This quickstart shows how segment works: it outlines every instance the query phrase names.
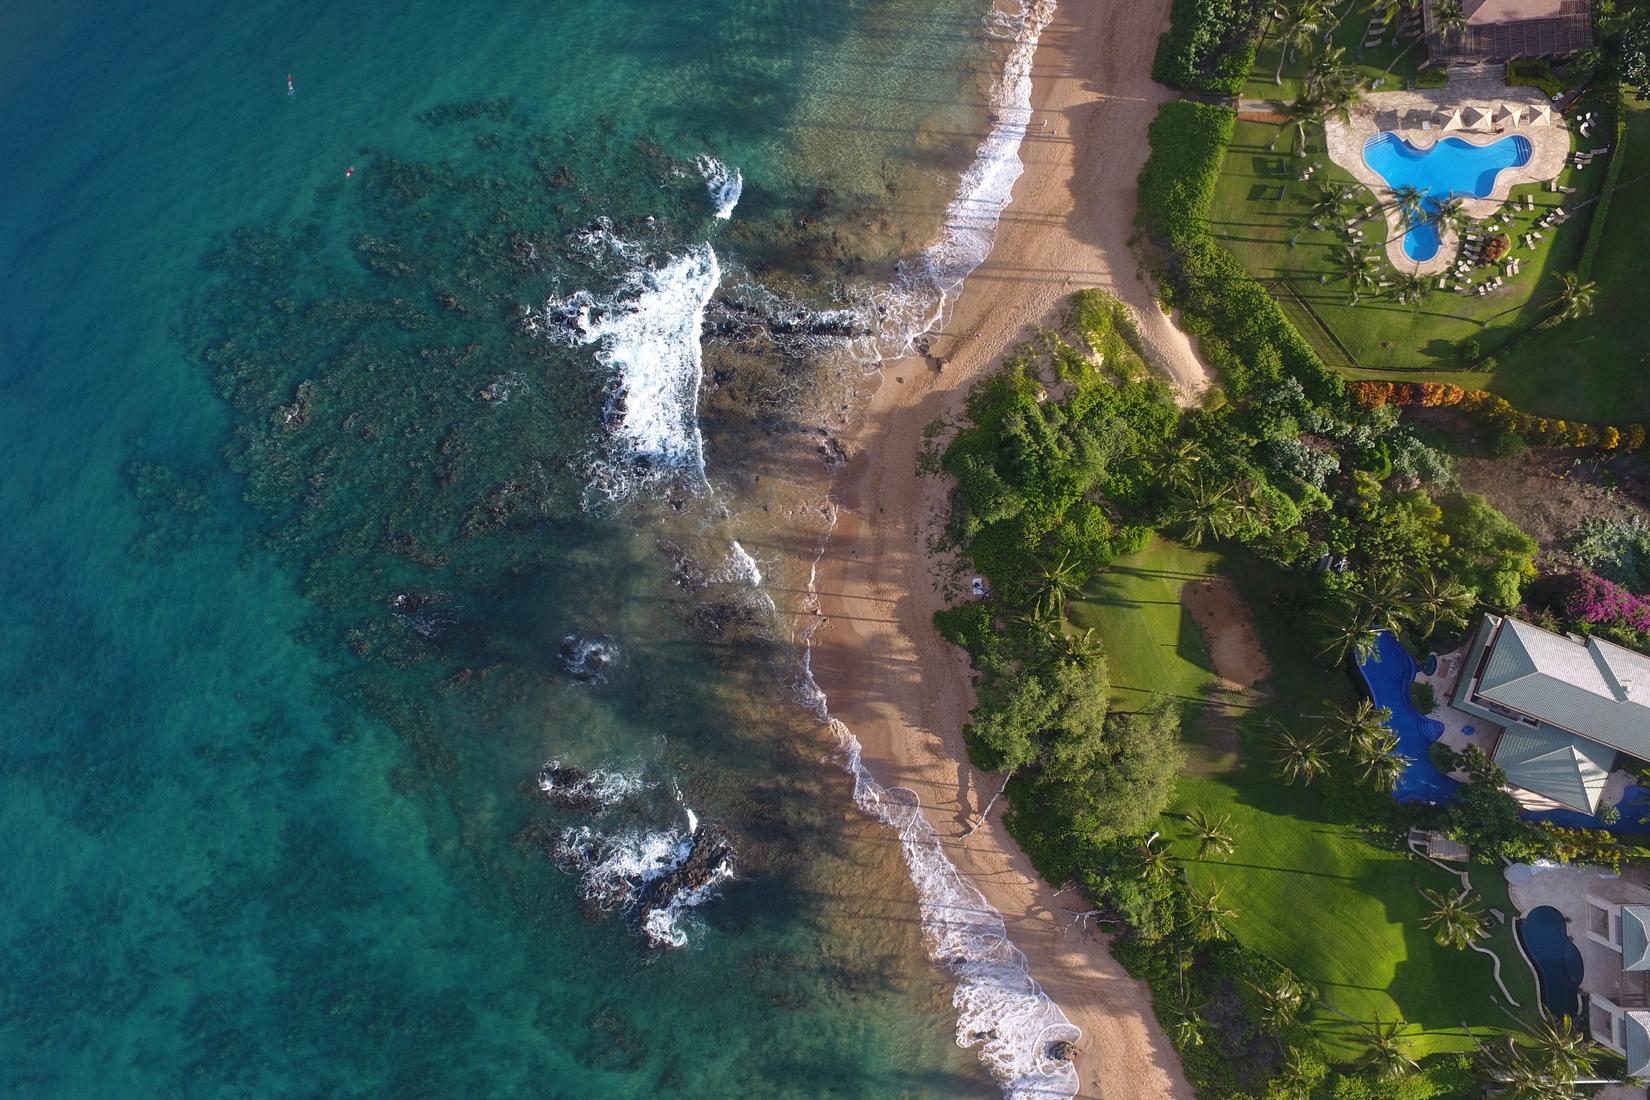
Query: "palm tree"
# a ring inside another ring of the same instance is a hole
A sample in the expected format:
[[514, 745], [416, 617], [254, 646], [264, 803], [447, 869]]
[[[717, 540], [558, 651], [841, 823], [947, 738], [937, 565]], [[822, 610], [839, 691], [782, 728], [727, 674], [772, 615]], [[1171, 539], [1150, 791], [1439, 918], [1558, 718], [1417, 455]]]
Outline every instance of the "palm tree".
[[1171, 862], [1166, 848], [1158, 846], [1156, 834], [1137, 842], [1132, 852], [1137, 869], [1143, 878], [1153, 879], [1167, 876], [1171, 869]]
[[1198, 842], [1197, 859], [1202, 860], [1211, 851], [1219, 855], [1229, 854], [1235, 848], [1235, 842], [1229, 830], [1231, 816], [1229, 812], [1216, 819], [1210, 817], [1200, 809], [1194, 811], [1187, 817], [1193, 836]]
[[1377, 1012], [1375, 1019], [1363, 1027], [1362, 1036], [1370, 1048], [1360, 1063], [1360, 1068], [1373, 1070], [1378, 1077], [1388, 1080], [1400, 1078], [1418, 1068], [1417, 1063], [1404, 1052], [1400, 1039], [1402, 1023], [1385, 1024]]
[[1430, 292], [1430, 285], [1427, 280], [1414, 273], [1400, 273], [1392, 289], [1393, 298], [1397, 303], [1419, 305]]
[[1348, 244], [1339, 247], [1332, 257], [1336, 265], [1335, 279], [1347, 279], [1349, 286], [1351, 304], [1356, 305], [1361, 292], [1374, 286], [1376, 282], [1375, 263], [1369, 254], [1360, 246]]
[[1387, 205], [1399, 212], [1406, 225], [1410, 225], [1421, 218], [1426, 191], [1413, 185], [1406, 184], [1391, 188]]
[[[1552, 325], [1584, 316], [1592, 312], [1597, 283], [1581, 281], [1575, 272], [1563, 272], [1556, 275], [1562, 285], [1555, 296], [1541, 303], [1537, 308], [1560, 307], [1542, 324]], [[1498, 312], [1480, 323], [1485, 327], [1492, 321], [1522, 306], [1514, 306]]]
[[1392, 716], [1390, 709], [1376, 706], [1369, 699], [1361, 699], [1354, 708], [1335, 707], [1326, 716], [1332, 730], [1343, 744], [1358, 742], [1371, 742], [1391, 732], [1388, 724]]
[[1278, 1067], [1273, 1081], [1284, 1090], [1284, 1095], [1294, 1098], [1304, 1097], [1316, 1081], [1310, 1065], [1300, 1048], [1291, 1046], [1286, 1049], [1284, 1057]]
[[1196, 1002], [1183, 987], [1168, 999], [1165, 1006], [1174, 1018], [1170, 1031], [1177, 1048], [1188, 1049], [1200, 1046], [1204, 1042], [1202, 1011], [1207, 1005]]
[[1562, 272], [1558, 277], [1561, 282], [1561, 291], [1551, 304], [1558, 304], [1560, 308], [1555, 315], [1557, 321], [1571, 320], [1592, 313], [1596, 284], [1592, 282], [1581, 282], [1577, 274], [1573, 272]]
[[1396, 632], [1414, 617], [1413, 598], [1407, 579], [1395, 570], [1385, 570], [1365, 578], [1359, 588], [1359, 593], [1376, 628]]
[[1326, 641], [1319, 651], [1319, 655], [1330, 659], [1338, 666], [1351, 657], [1362, 663], [1374, 653], [1378, 637], [1373, 619], [1366, 608], [1357, 601], [1343, 597], [1327, 604], [1314, 615], [1317, 624], [1323, 629]]
[[1532, 1057], [1528, 1049], [1515, 1043], [1510, 1036], [1492, 1043], [1480, 1043], [1477, 1054], [1479, 1071], [1488, 1083], [1499, 1087], [1495, 1091], [1511, 1100], [1581, 1100], [1582, 1095], [1570, 1081], [1574, 1075], [1557, 1071], [1555, 1067], [1543, 1063], [1538, 1056]]
[[1362, 101], [1363, 95], [1358, 85], [1350, 82], [1333, 85], [1324, 92], [1322, 109], [1325, 117], [1332, 116], [1336, 118], [1343, 124], [1349, 124], [1352, 108]]
[[1224, 539], [1231, 535], [1236, 525], [1237, 511], [1233, 496], [1233, 487], [1230, 483], [1216, 486], [1199, 477], [1175, 492], [1171, 513], [1174, 520], [1182, 527], [1184, 540], [1193, 547], [1201, 546], [1205, 539]]
[[1430, 637], [1442, 623], [1465, 627], [1476, 599], [1476, 593], [1453, 577], [1422, 569], [1412, 576], [1410, 606], [1417, 631], [1424, 637]]
[[1394, 790], [1408, 763], [1407, 759], [1394, 754], [1398, 746], [1396, 736], [1389, 731], [1383, 731], [1380, 735], [1349, 742], [1346, 751], [1356, 767], [1360, 781], [1383, 794]]
[[1311, 49], [1327, 15], [1320, 0], [1292, 0], [1284, 15], [1277, 33], [1280, 52], [1274, 83], [1278, 85], [1282, 83], [1282, 68], [1291, 51]]
[[1278, 758], [1277, 774], [1291, 785], [1300, 779], [1309, 785], [1328, 770], [1328, 748], [1323, 736], [1305, 736], [1296, 734], [1274, 721], [1275, 733], [1273, 739]]
[[1372, 15], [1379, 15], [1384, 28], [1392, 26], [1398, 19], [1405, 7], [1404, 0], [1366, 0], [1363, 9]]
[[1187, 906], [1188, 925], [1199, 938], [1206, 940], [1219, 940], [1227, 938], [1229, 934], [1226, 924], [1237, 916], [1237, 912], [1223, 905], [1222, 898], [1224, 887], [1218, 887], [1206, 895], [1193, 888], [1187, 887]]
[[1088, 628], [1079, 633], [1060, 633], [1055, 641], [1060, 651], [1060, 660], [1079, 665], [1087, 663], [1100, 653], [1099, 645], [1094, 639], [1094, 628]]
[[1309, 96], [1320, 98], [1326, 97], [1330, 90], [1348, 83], [1351, 77], [1351, 71], [1345, 61], [1345, 49], [1341, 47], [1327, 47], [1316, 56], [1306, 72], [1304, 84]]
[[1275, 1032], [1283, 1030], [1297, 1018], [1306, 1001], [1307, 991], [1291, 971], [1285, 968], [1268, 983], [1251, 982], [1250, 987], [1261, 1001], [1261, 1019], [1268, 1029]]
[[1433, 931], [1435, 941], [1440, 945], [1463, 950], [1485, 936], [1485, 916], [1477, 900], [1462, 889], [1452, 889], [1445, 895], [1426, 887], [1419, 891], [1433, 908], [1421, 921], [1422, 926]]
[[1446, 41], [1465, 30], [1468, 24], [1467, 18], [1460, 0], [1437, 0], [1432, 9], [1433, 18], [1441, 34]]
[[1430, 223], [1438, 227], [1440, 232], [1445, 228], [1453, 228], [1459, 232], [1470, 219], [1466, 213], [1463, 200], [1457, 197], [1451, 197], [1440, 202], [1430, 210], [1427, 219]]
[[1044, 568], [1040, 578], [1040, 588], [1036, 603], [1037, 609], [1048, 618], [1058, 621], [1062, 617], [1066, 598], [1080, 590], [1077, 564], [1071, 561], [1069, 551], [1062, 554], [1058, 562]]
[[1305, 207], [1300, 223], [1290, 241], [1291, 246], [1295, 245], [1301, 232], [1309, 227], [1315, 230], [1322, 230], [1329, 224], [1339, 221], [1345, 212], [1353, 196], [1353, 189], [1346, 185], [1336, 185], [1326, 182], [1321, 182], [1314, 191], [1302, 197]]
[[1159, 460], [1157, 470], [1159, 478], [1170, 485], [1185, 485], [1190, 483], [1199, 464], [1208, 456], [1202, 444], [1196, 438], [1187, 438], [1179, 441]]
[[1534, 1025], [1527, 1028], [1537, 1060], [1552, 1076], [1566, 1081], [1592, 1076], [1596, 1070], [1597, 1048], [1587, 1034], [1576, 1026], [1570, 1017], [1566, 1016], [1556, 1020], [1543, 1017]]
[[1290, 126], [1294, 126], [1297, 136], [1297, 155], [1305, 155], [1307, 125], [1320, 123], [1324, 116], [1324, 106], [1321, 99], [1300, 93], [1291, 101], [1274, 103], [1275, 110], [1285, 119], [1284, 123], [1274, 135], [1268, 147], [1275, 152], [1277, 145]]

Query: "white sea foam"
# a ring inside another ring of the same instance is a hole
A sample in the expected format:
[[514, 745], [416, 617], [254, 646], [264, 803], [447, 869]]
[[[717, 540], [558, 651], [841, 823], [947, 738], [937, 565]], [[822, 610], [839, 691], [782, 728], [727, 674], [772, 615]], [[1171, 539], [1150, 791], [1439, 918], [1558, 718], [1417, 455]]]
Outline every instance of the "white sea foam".
[[746, 551], [738, 540], [732, 540], [729, 559], [725, 572], [730, 581], [742, 582], [754, 586], [761, 586], [763, 578], [755, 559]]
[[1006, 0], [986, 17], [987, 34], [1007, 43], [1004, 67], [993, 84], [989, 100], [992, 108], [991, 127], [947, 208], [941, 233], [914, 265], [906, 264], [892, 288], [877, 297], [878, 333], [870, 345], [858, 348], [866, 357], [893, 358], [907, 353], [915, 337], [940, 325], [949, 306], [965, 279], [989, 254], [1001, 216], [1024, 169], [1018, 150], [1031, 122], [1032, 65], [1039, 39], [1055, 12], [1055, 0]]
[[[862, 760], [862, 747], [847, 725], [830, 716], [825, 695], [811, 671], [811, 638], [823, 620], [816, 615], [802, 634], [804, 649], [796, 696], [828, 725], [839, 741], [841, 762], [853, 779], [855, 805], [895, 830], [916, 889], [930, 957], [945, 966], [958, 981], [952, 1003], [958, 1014], [956, 1041], [960, 1047], [979, 1047], [979, 1057], [989, 1067], [1010, 1100], [1075, 1096], [1080, 1085], [1075, 1067], [1068, 1061], [1049, 1057], [1050, 1046], [1057, 1042], [1077, 1043], [1082, 1033], [1031, 977], [1025, 955], [1009, 940], [1003, 917], [947, 858], [939, 835], [923, 814], [916, 793], [907, 788], [882, 788]], [[817, 556], [808, 579], [808, 611], [816, 611]]]
[[743, 177], [737, 168], [731, 168], [717, 157], [706, 155], [696, 157], [696, 164], [704, 178], [711, 198], [715, 206], [715, 218], [723, 220], [729, 220], [742, 195]]
[[705, 462], [697, 406], [702, 377], [701, 328], [706, 308], [721, 278], [717, 255], [707, 246], [698, 246], [658, 267], [632, 268], [610, 300], [602, 303], [583, 290], [565, 299], [547, 301], [543, 313], [530, 316], [526, 328], [550, 338], [598, 346], [597, 359], [613, 372], [613, 385], [606, 416], [613, 438], [612, 452], [592, 461], [592, 491], [609, 499], [624, 499], [640, 484], [659, 474], [691, 474], [698, 486], [705, 485]]
[[538, 787], [547, 795], [560, 802], [589, 807], [597, 811], [614, 806], [649, 788], [640, 771], [600, 768], [586, 772], [572, 767], [559, 758], [553, 758], [542, 766], [538, 779]]
[[[630, 830], [605, 835], [586, 825], [563, 832], [554, 854], [558, 865], [580, 875], [582, 896], [601, 911], [635, 913], [649, 884], [681, 867], [693, 854], [696, 842], [717, 843], [721, 838], [702, 835], [696, 815], [684, 805], [687, 828], [649, 831]], [[734, 876], [732, 852], [725, 852], [698, 886], [677, 891], [662, 904], [641, 912], [637, 927], [654, 947], [683, 947], [689, 941], [683, 923], [686, 915], [714, 896], [721, 884]]]

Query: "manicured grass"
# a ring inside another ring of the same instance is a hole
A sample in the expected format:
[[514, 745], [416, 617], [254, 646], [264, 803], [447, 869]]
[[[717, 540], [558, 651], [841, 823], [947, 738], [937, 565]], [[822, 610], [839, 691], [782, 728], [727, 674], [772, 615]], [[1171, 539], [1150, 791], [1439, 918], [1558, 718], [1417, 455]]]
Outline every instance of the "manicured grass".
[[[1385, 78], [1382, 87], [1388, 90], [1405, 87], [1407, 82], [1416, 76], [1418, 63], [1426, 56], [1423, 45], [1404, 51], [1409, 39], [1392, 46], [1393, 32], [1389, 29], [1384, 33], [1380, 44], [1366, 49], [1363, 44], [1369, 13], [1355, 8], [1331, 36], [1331, 46], [1344, 48], [1346, 62], [1366, 85]], [[1306, 67], [1299, 55], [1294, 55], [1282, 66], [1283, 84], [1273, 82], [1278, 65], [1280, 44], [1274, 35], [1269, 34], [1262, 44], [1242, 94], [1245, 99], [1291, 100], [1298, 90]], [[1390, 74], [1382, 73], [1396, 58], [1397, 63]]]
[[[1475, 340], [1485, 354], [1496, 356], [1511, 337], [1539, 322], [1557, 288], [1556, 273], [1573, 269], [1586, 239], [1587, 218], [1580, 215], [1545, 233], [1532, 251], [1517, 239], [1562, 198], [1573, 207], [1602, 182], [1604, 167], [1566, 168], [1560, 182], [1578, 188], [1577, 195], [1561, 196], [1532, 183], [1512, 190], [1515, 201], [1530, 193], [1536, 209], [1515, 213], [1509, 228], [1523, 272], [1486, 297], [1436, 290], [1418, 304], [1399, 304], [1386, 289], [1367, 294], [1352, 306], [1346, 283], [1337, 279], [1333, 255], [1344, 239], [1332, 229], [1314, 230], [1302, 224], [1307, 203], [1317, 184], [1297, 179], [1306, 163], [1321, 163], [1321, 173], [1338, 182], [1354, 182], [1321, 152], [1321, 134], [1309, 130], [1309, 146], [1317, 151], [1302, 160], [1293, 155], [1294, 135], [1273, 124], [1247, 121], [1238, 123], [1210, 211], [1211, 230], [1252, 274], [1274, 288], [1292, 319], [1327, 362], [1353, 377], [1438, 380], [1501, 392], [1521, 408], [1585, 419], [1621, 419], [1619, 405], [1520, 349], [1510, 368], [1491, 374], [1466, 368], [1462, 343]], [[1380, 256], [1387, 279], [1396, 275], [1384, 261], [1385, 221], [1375, 216], [1364, 223], [1365, 244]], [[1366, 206], [1378, 198], [1364, 190]], [[1574, 338], [1580, 326], [1571, 325], [1566, 334]]]
[[[1361, 1053], [1358, 1026], [1375, 1018], [1407, 1021], [1412, 1055], [1471, 1047], [1463, 1021], [1479, 1034], [1508, 1028], [1487, 956], [1441, 948], [1419, 924], [1428, 909], [1416, 888], [1450, 889], [1455, 879], [1424, 861], [1379, 845], [1356, 830], [1327, 821], [1316, 789], [1286, 786], [1274, 776], [1259, 714], [1238, 721], [1239, 750], [1234, 757], [1224, 746], [1198, 744], [1199, 739], [1234, 736], [1226, 724], [1187, 723], [1193, 757], [1221, 755], [1231, 765], [1183, 778], [1161, 829], [1194, 885], [1203, 890], [1224, 887], [1223, 903], [1239, 913], [1230, 926], [1240, 941], [1282, 963], [1314, 986], [1327, 1005], [1311, 1017], [1335, 1056], [1350, 1059]], [[1238, 550], [1219, 555], [1158, 540], [1101, 575], [1069, 610], [1078, 626], [1093, 626], [1105, 645], [1120, 703], [1153, 689], [1197, 700], [1214, 679], [1196, 626], [1179, 606], [1179, 588], [1219, 567], [1230, 575], [1248, 601], [1273, 672], [1264, 686], [1270, 708], [1295, 718], [1353, 698], [1348, 678], [1318, 665], [1303, 634], [1298, 608], [1308, 582]], [[1237, 850], [1226, 860], [1197, 861], [1182, 815], [1196, 809], [1217, 817], [1229, 812]], [[1520, 1005], [1533, 1005], [1536, 991], [1504, 925], [1486, 943], [1502, 957], [1503, 978]], [[1472, 874], [1488, 905], [1511, 911], [1496, 867], [1473, 867]]]
[[1218, 555], [1154, 536], [1143, 551], [1120, 559], [1090, 582], [1081, 599], [1067, 602], [1067, 616], [1079, 630], [1093, 628], [1104, 644], [1114, 696], [1121, 707], [1136, 708], [1155, 694], [1167, 694], [1184, 702], [1200, 704], [1208, 700], [1207, 689], [1214, 679], [1208, 655], [1197, 626], [1179, 600], [1185, 583], [1213, 575], [1219, 564]]
[[[1454, 877], [1418, 858], [1380, 848], [1352, 829], [1322, 821], [1316, 793], [1286, 786], [1270, 775], [1261, 745], [1245, 740], [1245, 763], [1233, 773], [1184, 780], [1163, 831], [1185, 864], [1189, 881], [1200, 890], [1223, 889], [1222, 902], [1237, 913], [1230, 926], [1242, 943], [1289, 967], [1314, 987], [1324, 1004], [1312, 1017], [1332, 1049], [1347, 1056], [1359, 1050], [1358, 1025], [1375, 1019], [1407, 1021], [1412, 1054], [1471, 1048], [1464, 1022], [1478, 1032], [1507, 1029], [1511, 1020], [1494, 1001], [1501, 999], [1488, 956], [1439, 947], [1420, 923], [1430, 910], [1418, 887], [1446, 890], [1458, 884]], [[1174, 815], [1196, 809], [1215, 816], [1229, 812], [1237, 849], [1224, 860], [1197, 861], [1183, 820]], [[1503, 979], [1521, 1005], [1534, 1006], [1533, 982], [1504, 925], [1487, 945], [1502, 956]], [[1471, 876], [1493, 906], [1491, 890], [1500, 877], [1496, 868], [1474, 867]]]
[[1573, 405], [1577, 417], [1618, 423], [1650, 416], [1650, 374], [1645, 333], [1650, 330], [1650, 284], [1645, 265], [1645, 241], [1650, 219], [1650, 104], [1637, 100], [1627, 105], [1625, 159], [1608, 209], [1603, 239], [1590, 277], [1597, 285], [1594, 314], [1531, 336], [1503, 361], [1491, 386], [1515, 404], [1533, 412], [1566, 411], [1559, 398]]

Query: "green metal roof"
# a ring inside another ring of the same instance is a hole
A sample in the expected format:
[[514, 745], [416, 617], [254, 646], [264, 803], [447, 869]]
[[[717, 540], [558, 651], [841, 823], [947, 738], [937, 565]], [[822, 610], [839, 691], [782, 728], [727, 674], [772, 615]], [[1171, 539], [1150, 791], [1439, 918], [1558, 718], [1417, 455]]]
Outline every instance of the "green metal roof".
[[1633, 1010], [1623, 1013], [1623, 1029], [1622, 1044], [1626, 1055], [1627, 1077], [1640, 1077], [1650, 1074], [1650, 1012]]
[[1650, 759], [1650, 658], [1596, 638], [1581, 641], [1510, 618], [1500, 619], [1476, 691], [1481, 698], [1635, 756]]
[[1623, 965], [1624, 971], [1639, 971], [1650, 970], [1650, 906], [1638, 905], [1623, 905], [1620, 912]]
[[1533, 729], [1509, 723], [1495, 747], [1494, 762], [1506, 772], [1509, 782], [1581, 812], [1593, 813], [1604, 788], [1616, 751], [1580, 737], [1544, 725]]

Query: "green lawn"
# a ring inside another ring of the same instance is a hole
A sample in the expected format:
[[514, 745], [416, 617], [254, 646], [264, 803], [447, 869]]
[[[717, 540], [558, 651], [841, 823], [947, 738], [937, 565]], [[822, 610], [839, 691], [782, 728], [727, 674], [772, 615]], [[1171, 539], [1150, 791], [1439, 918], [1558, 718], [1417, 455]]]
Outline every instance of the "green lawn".
[[[1401, 88], [1416, 75], [1418, 62], [1426, 57], [1423, 45], [1404, 51], [1408, 39], [1394, 47], [1392, 30], [1385, 31], [1380, 45], [1365, 49], [1363, 45], [1368, 13], [1354, 9], [1331, 35], [1331, 45], [1346, 49], [1345, 60], [1366, 85], [1385, 79], [1382, 86], [1388, 89]], [[1293, 56], [1282, 68], [1283, 81], [1281, 85], [1274, 82], [1279, 60], [1279, 42], [1270, 33], [1263, 42], [1242, 93], [1248, 99], [1289, 100], [1296, 94], [1306, 67], [1299, 56]], [[1396, 59], [1391, 75], [1385, 75], [1383, 70]], [[1344, 4], [1336, 10], [1346, 11]]]
[[1603, 237], [1590, 278], [1599, 286], [1593, 315], [1532, 336], [1501, 364], [1493, 387], [1521, 407], [1542, 413], [1551, 387], [1560, 386], [1556, 395], [1572, 396], [1579, 415], [1589, 419], [1614, 422], [1650, 417], [1650, 343], [1650, 279], [1646, 275], [1644, 243], [1650, 224], [1650, 104], [1640, 101], [1628, 105], [1625, 160], [1607, 211]]
[[1154, 536], [1144, 551], [1122, 558], [1092, 580], [1080, 600], [1068, 601], [1068, 617], [1078, 629], [1093, 628], [1104, 644], [1114, 695], [1124, 707], [1138, 707], [1153, 694], [1167, 694], [1188, 703], [1203, 704], [1213, 677], [1201, 634], [1180, 600], [1181, 589], [1186, 582], [1213, 575], [1219, 565], [1219, 556]]
[[[1578, 215], [1545, 235], [1532, 252], [1519, 245], [1514, 254], [1523, 260], [1522, 273], [1497, 292], [1484, 296], [1434, 291], [1419, 304], [1400, 304], [1386, 290], [1366, 295], [1353, 306], [1345, 282], [1335, 279], [1334, 251], [1344, 240], [1332, 230], [1317, 231], [1301, 225], [1307, 199], [1317, 185], [1298, 181], [1303, 164], [1316, 162], [1332, 180], [1353, 182], [1321, 152], [1321, 134], [1310, 132], [1308, 158], [1294, 156], [1294, 136], [1269, 123], [1242, 121], [1237, 125], [1210, 211], [1212, 231], [1253, 274], [1274, 288], [1296, 324], [1327, 361], [1351, 376], [1388, 379], [1425, 378], [1503, 392], [1520, 407], [1603, 420], [1619, 414], [1619, 407], [1553, 373], [1543, 362], [1523, 353], [1496, 374], [1463, 370], [1462, 342], [1476, 339], [1485, 354], [1496, 355], [1509, 338], [1540, 320], [1557, 287], [1555, 273], [1574, 269], [1585, 241], [1588, 218]], [[1513, 189], [1514, 200], [1530, 193], [1536, 209], [1516, 214], [1509, 230], [1515, 241], [1562, 198], [1572, 205], [1592, 195], [1606, 171], [1597, 161], [1587, 169], [1566, 168], [1560, 182], [1578, 188], [1578, 194], [1564, 197], [1533, 184]], [[1379, 253], [1384, 241], [1385, 221], [1374, 217], [1366, 223], [1366, 244]], [[1572, 338], [1580, 326], [1566, 326]], [[1367, 204], [1377, 198], [1363, 191]]]
[[[1258, 713], [1236, 722], [1239, 752], [1200, 739], [1233, 737], [1231, 726], [1188, 722], [1189, 751], [1197, 763], [1179, 784], [1176, 801], [1161, 828], [1198, 888], [1225, 887], [1224, 902], [1239, 913], [1231, 928], [1240, 941], [1288, 966], [1314, 986], [1328, 1005], [1313, 1017], [1335, 1055], [1357, 1055], [1356, 1027], [1376, 1017], [1407, 1020], [1413, 1055], [1470, 1047], [1462, 1022], [1481, 1032], [1507, 1028], [1510, 1019], [1490, 998], [1498, 995], [1487, 956], [1439, 948], [1418, 924], [1426, 908], [1415, 887], [1449, 888], [1452, 879], [1432, 866], [1325, 819], [1316, 789], [1286, 786], [1273, 776]], [[1189, 700], [1202, 700], [1213, 676], [1197, 627], [1179, 606], [1179, 589], [1188, 581], [1222, 568], [1245, 594], [1272, 667], [1265, 702], [1287, 715], [1310, 714], [1353, 697], [1348, 678], [1317, 665], [1300, 630], [1297, 602], [1306, 581], [1241, 552], [1219, 555], [1156, 539], [1141, 553], [1122, 560], [1093, 581], [1084, 599], [1068, 605], [1078, 626], [1095, 628], [1105, 645], [1120, 702], [1155, 689]], [[1236, 851], [1224, 861], [1197, 862], [1181, 814], [1194, 809], [1231, 814]], [[1535, 1003], [1534, 983], [1502, 925], [1488, 944], [1502, 956], [1504, 980], [1522, 1006]], [[1496, 868], [1472, 870], [1488, 905], [1511, 911]]]

